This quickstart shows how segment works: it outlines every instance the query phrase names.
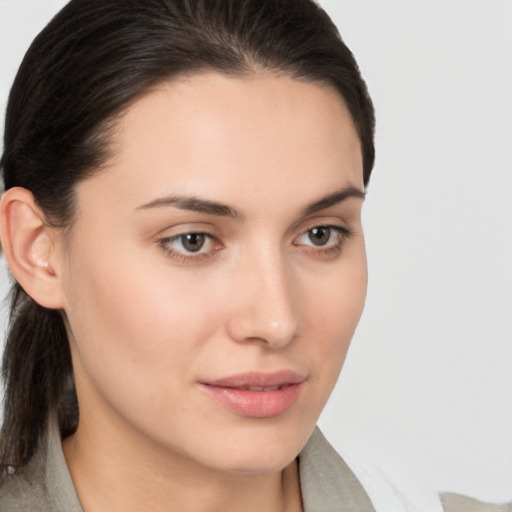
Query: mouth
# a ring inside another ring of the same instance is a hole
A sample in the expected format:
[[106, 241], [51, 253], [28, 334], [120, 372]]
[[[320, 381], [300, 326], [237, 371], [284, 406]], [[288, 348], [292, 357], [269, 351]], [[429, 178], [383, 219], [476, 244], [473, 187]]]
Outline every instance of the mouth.
[[228, 377], [200, 384], [201, 388], [220, 405], [239, 415], [252, 418], [269, 418], [281, 415], [293, 407], [299, 399], [306, 377], [298, 373], [286, 370], [269, 374], [268, 373], [252, 372]]
[[238, 389], [244, 391], [253, 391], [257, 392], [268, 391], [276, 391], [283, 388], [286, 385], [282, 385], [280, 386], [262, 387], [252, 386], [248, 386], [236, 388], [231, 388], [234, 389]]

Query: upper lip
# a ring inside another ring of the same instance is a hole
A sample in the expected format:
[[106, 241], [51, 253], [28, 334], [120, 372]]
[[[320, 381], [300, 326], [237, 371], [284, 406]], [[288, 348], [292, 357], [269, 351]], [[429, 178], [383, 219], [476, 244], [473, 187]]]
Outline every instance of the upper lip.
[[230, 376], [205, 382], [204, 384], [217, 387], [235, 388], [250, 387], [259, 387], [263, 388], [302, 383], [307, 378], [303, 374], [290, 370], [283, 370], [270, 373], [254, 371]]

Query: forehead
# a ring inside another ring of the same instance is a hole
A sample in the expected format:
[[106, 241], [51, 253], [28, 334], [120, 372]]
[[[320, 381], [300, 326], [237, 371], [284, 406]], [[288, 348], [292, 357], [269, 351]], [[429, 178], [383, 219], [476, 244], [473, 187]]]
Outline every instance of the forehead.
[[362, 162], [360, 143], [350, 115], [340, 95], [333, 89], [318, 83], [302, 81], [272, 74], [265, 74], [235, 77], [212, 73], [204, 73], [178, 79], [162, 84], [132, 105], [118, 121], [112, 159], [106, 170], [97, 176], [105, 180], [105, 186], [141, 203], [151, 201], [157, 195], [176, 192], [203, 196], [226, 195], [218, 199], [229, 201], [255, 195], [267, 195], [274, 189], [290, 195], [307, 193], [320, 195], [348, 184], [363, 189]]

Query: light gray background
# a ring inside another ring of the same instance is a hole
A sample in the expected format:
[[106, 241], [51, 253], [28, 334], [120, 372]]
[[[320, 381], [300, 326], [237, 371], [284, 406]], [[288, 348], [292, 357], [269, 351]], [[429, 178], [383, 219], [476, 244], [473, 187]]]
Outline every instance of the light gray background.
[[[415, 478], [436, 488], [463, 492], [486, 500], [510, 500], [512, 496], [512, 0], [324, 0], [320, 3], [327, 9], [357, 57], [375, 102], [378, 122], [377, 141], [378, 158], [365, 209], [370, 278], [367, 306], [339, 383], [320, 421], [322, 428], [339, 451], [359, 454], [397, 481]], [[3, 112], [9, 88], [18, 65], [32, 38], [65, 2], [61, 0], [0, 0], [0, 108]]]

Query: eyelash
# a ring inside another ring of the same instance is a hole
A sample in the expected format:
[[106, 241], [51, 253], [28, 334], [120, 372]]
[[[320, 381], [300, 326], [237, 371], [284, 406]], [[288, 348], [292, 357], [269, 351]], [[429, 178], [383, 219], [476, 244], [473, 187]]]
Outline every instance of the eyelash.
[[[159, 240], [159, 244], [168, 255], [173, 259], [179, 262], [188, 263], [198, 263], [212, 257], [217, 252], [223, 249], [223, 244], [213, 235], [207, 232], [193, 231], [189, 231]], [[352, 232], [346, 228], [336, 225], [314, 225], [303, 232], [300, 236], [295, 238], [292, 244], [295, 247], [307, 247], [306, 252], [313, 253], [321, 257], [333, 257], [341, 253], [344, 243], [351, 237]], [[183, 237], [190, 235], [204, 236], [206, 240], [205, 244], [213, 244], [213, 248], [204, 252], [202, 246], [197, 253], [177, 250], [170, 245], [178, 241], [183, 245]], [[303, 244], [295, 242], [301, 238], [307, 236], [315, 229], [325, 229], [330, 230], [330, 238], [336, 237], [335, 242], [325, 246], [316, 246], [313, 244]]]

